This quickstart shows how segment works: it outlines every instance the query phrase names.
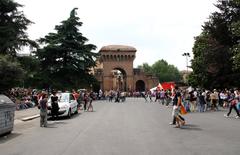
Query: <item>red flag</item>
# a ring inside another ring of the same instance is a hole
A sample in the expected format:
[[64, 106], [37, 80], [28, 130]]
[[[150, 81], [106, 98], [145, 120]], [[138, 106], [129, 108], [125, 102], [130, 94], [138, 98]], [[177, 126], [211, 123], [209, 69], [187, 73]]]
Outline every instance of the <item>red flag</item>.
[[183, 115], [187, 114], [187, 112], [184, 106], [181, 104], [180, 109], [180, 113]]

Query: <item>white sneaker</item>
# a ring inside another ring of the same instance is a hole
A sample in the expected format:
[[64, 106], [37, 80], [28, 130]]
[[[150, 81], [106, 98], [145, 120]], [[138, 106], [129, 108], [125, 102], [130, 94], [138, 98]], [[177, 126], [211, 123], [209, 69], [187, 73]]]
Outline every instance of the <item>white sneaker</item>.
[[170, 122], [169, 125], [176, 125], [172, 123], [174, 122]]
[[224, 114], [224, 117], [230, 117], [226, 114]]
[[237, 119], [240, 118], [239, 116], [234, 117]]

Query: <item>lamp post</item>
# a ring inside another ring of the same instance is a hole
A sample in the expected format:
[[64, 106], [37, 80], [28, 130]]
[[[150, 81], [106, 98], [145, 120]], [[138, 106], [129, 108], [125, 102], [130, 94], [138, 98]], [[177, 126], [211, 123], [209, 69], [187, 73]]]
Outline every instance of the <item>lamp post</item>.
[[184, 53], [181, 55], [186, 57], [186, 63], [187, 75], [188, 73], [188, 57], [190, 57], [190, 53]]

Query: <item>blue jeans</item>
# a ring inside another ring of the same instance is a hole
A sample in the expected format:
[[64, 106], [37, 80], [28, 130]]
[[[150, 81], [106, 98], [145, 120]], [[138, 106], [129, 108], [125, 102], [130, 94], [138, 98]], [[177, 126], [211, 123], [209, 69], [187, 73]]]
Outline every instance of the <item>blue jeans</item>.
[[200, 107], [199, 112], [204, 112], [205, 108], [205, 104], [200, 104]]

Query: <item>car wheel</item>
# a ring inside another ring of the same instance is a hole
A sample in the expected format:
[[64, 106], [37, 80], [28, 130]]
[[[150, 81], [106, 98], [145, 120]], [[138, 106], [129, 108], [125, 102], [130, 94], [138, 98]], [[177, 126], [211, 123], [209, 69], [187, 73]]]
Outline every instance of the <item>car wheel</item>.
[[67, 117], [70, 118], [71, 118], [71, 109], [69, 109]]

